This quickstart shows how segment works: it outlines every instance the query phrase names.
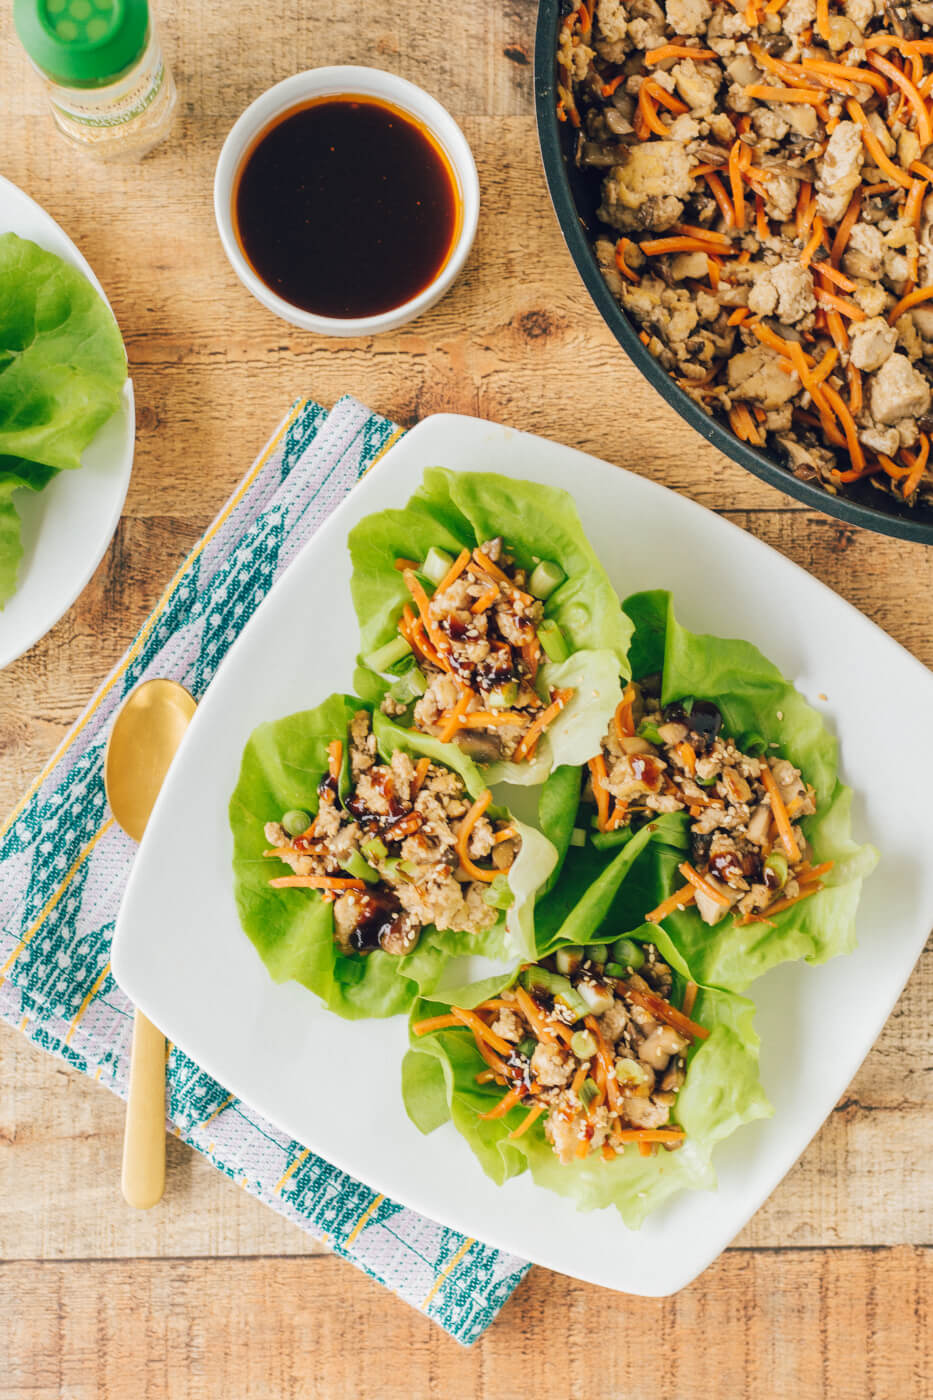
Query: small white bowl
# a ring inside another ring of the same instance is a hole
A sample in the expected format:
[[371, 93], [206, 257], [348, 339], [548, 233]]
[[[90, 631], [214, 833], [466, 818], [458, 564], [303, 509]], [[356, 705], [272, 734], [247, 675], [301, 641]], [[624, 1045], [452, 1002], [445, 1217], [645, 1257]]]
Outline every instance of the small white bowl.
[[[321, 334], [342, 337], [369, 335], [397, 328], [423, 313], [446, 293], [464, 266], [475, 236], [480, 202], [479, 180], [472, 152], [458, 125], [442, 105], [422, 89], [401, 77], [375, 68], [347, 65], [316, 68], [300, 73], [273, 86], [254, 101], [237, 120], [224, 142], [217, 164], [214, 185], [215, 216], [223, 247], [240, 281], [267, 309], [292, 324]], [[415, 297], [390, 310], [375, 315], [347, 318], [324, 316], [301, 309], [274, 293], [254, 272], [242, 250], [234, 228], [233, 203], [240, 164], [258, 136], [282, 113], [318, 97], [358, 95], [382, 100], [411, 116], [430, 131], [445, 152], [455, 177], [461, 210], [460, 232], [449, 256], [431, 283]]]

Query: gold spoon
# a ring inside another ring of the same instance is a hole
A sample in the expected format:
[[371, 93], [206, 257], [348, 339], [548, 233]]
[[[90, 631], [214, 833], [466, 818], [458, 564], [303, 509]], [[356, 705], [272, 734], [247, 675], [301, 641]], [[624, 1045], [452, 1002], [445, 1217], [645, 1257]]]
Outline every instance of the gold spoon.
[[[152, 679], [141, 684], [127, 697], [114, 720], [104, 757], [104, 785], [114, 818], [131, 838], [139, 843], [170, 764], [196, 708], [195, 700], [181, 684], [167, 679]], [[135, 1012], [121, 1180], [123, 1194], [128, 1204], [143, 1210], [156, 1205], [163, 1195], [165, 1178], [165, 1041], [163, 1035], [137, 1008]]]

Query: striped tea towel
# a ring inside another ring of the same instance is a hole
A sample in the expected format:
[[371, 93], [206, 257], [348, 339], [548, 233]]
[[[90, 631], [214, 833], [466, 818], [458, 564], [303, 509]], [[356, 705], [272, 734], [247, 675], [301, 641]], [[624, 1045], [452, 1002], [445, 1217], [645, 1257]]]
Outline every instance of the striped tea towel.
[[[102, 778], [103, 755], [111, 720], [128, 692], [147, 677], [174, 677], [200, 699], [226, 651], [282, 570], [360, 478], [403, 432], [347, 396], [329, 413], [312, 401], [298, 401], [224, 508], [173, 579], [131, 647], [0, 832], [0, 1015], [42, 1047], [126, 1097], [132, 1007], [112, 978], [108, 957], [115, 920], [135, 849], [108, 812]], [[238, 1183], [424, 1312], [464, 1344], [473, 1342], [489, 1325], [529, 1266], [523, 1261], [449, 1230], [371, 1191], [280, 1132], [211, 1078], [175, 1046], [167, 1059], [169, 1128]]]

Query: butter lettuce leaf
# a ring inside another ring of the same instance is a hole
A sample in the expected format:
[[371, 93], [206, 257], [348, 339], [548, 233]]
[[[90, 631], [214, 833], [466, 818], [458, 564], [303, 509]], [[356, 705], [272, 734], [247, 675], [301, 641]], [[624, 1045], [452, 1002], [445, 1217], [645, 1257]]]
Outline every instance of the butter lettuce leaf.
[[[402, 1066], [402, 1094], [409, 1117], [424, 1134], [450, 1121], [466, 1140], [486, 1174], [499, 1185], [528, 1169], [537, 1185], [573, 1199], [580, 1211], [615, 1207], [625, 1224], [636, 1229], [648, 1214], [682, 1189], [712, 1189], [716, 1183], [712, 1159], [714, 1146], [742, 1125], [772, 1113], [758, 1078], [758, 1038], [753, 1025], [754, 1007], [748, 1000], [720, 989], [702, 986], [691, 1016], [711, 1032], [707, 1040], [695, 1042], [687, 1057], [687, 1077], [674, 1105], [673, 1120], [686, 1130], [686, 1142], [676, 1153], [661, 1149], [656, 1157], [640, 1157], [635, 1143], [609, 1162], [599, 1156], [563, 1165], [546, 1139], [543, 1117], [517, 1140], [507, 1135], [522, 1123], [528, 1107], [516, 1107], [501, 1119], [481, 1118], [502, 1098], [502, 1087], [476, 1083], [476, 1075], [486, 1067], [468, 1030], [443, 1030], [423, 1036], [410, 1032], [410, 1047]], [[462, 991], [459, 997], [421, 1001], [412, 1010], [411, 1023], [446, 1012], [450, 1004], [473, 1006], [512, 983], [515, 972]], [[674, 1005], [678, 1004], [690, 972], [664, 932], [647, 926], [637, 934], [643, 942], [653, 942], [675, 971]]]
[[562, 663], [547, 662], [541, 669], [542, 680], [553, 688], [572, 687], [576, 694], [544, 735], [531, 762], [490, 764], [483, 770], [487, 783], [539, 784], [557, 764], [583, 764], [595, 750], [621, 694], [620, 677], [628, 679], [627, 648], [633, 625], [619, 609], [617, 597], [598, 558], [586, 538], [571, 497], [562, 490], [491, 473], [450, 471], [431, 467], [405, 508], [380, 512], [363, 519], [350, 533], [349, 544], [353, 568], [351, 587], [360, 627], [362, 660], [397, 636], [397, 622], [409, 595], [402, 576], [393, 566], [398, 557], [423, 560], [432, 546], [456, 556], [465, 546], [471, 549], [500, 534], [520, 566], [530, 569], [542, 559], [558, 564], [567, 577], [545, 602], [545, 616], [558, 624], [571, 652]]
[[[515, 822], [524, 840], [518, 856], [507, 876], [509, 909], [500, 911], [496, 923], [481, 936], [426, 927], [413, 953], [398, 958], [377, 950], [362, 956], [345, 956], [335, 941], [332, 908], [316, 890], [270, 888], [275, 863], [262, 855], [267, 846], [264, 825], [292, 807], [314, 813], [318, 806], [318, 783], [328, 768], [327, 747], [334, 738], [342, 739], [346, 755], [349, 724], [362, 703], [355, 697], [335, 694], [314, 709], [259, 726], [247, 743], [229, 812], [234, 842], [235, 897], [241, 924], [275, 981], [296, 980], [317, 994], [329, 1009], [348, 1019], [391, 1016], [408, 1010], [416, 998], [434, 988], [446, 964], [453, 958], [471, 954], [500, 959], [512, 955], [529, 956], [534, 947], [533, 915], [535, 890], [547, 877], [556, 857], [552, 846], [538, 831]], [[416, 757], [426, 754], [458, 771], [473, 799], [487, 786], [468, 757], [427, 737], [404, 732], [378, 713], [372, 721], [380, 754], [386, 761], [399, 746]]]
[[8, 232], [0, 236], [0, 608], [13, 593], [22, 552], [19, 517], [12, 497], [15, 488], [42, 489], [58, 470], [79, 468], [84, 449], [117, 408], [127, 374], [126, 357], [120, 333], [107, 305], [81, 271], [30, 241]]

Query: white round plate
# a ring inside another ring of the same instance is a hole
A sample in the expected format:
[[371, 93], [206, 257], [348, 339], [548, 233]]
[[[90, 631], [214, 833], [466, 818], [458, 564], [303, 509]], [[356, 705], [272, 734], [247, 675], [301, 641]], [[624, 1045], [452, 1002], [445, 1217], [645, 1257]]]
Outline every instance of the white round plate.
[[[17, 590], [0, 613], [0, 670], [21, 655], [50, 630], [85, 588], [110, 542], [121, 513], [132, 469], [135, 437], [135, 413], [132, 381], [127, 379], [120, 408], [102, 428], [83, 455], [81, 470], [60, 472], [42, 492], [18, 491], [13, 498], [21, 518], [24, 553], [20, 566]], [[0, 175], [0, 233], [13, 232], [40, 245], [80, 270], [105, 299], [104, 291], [86, 260], [56, 222], [20, 189]]]

